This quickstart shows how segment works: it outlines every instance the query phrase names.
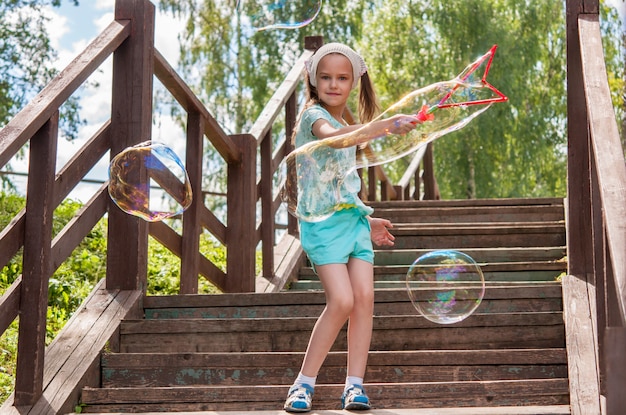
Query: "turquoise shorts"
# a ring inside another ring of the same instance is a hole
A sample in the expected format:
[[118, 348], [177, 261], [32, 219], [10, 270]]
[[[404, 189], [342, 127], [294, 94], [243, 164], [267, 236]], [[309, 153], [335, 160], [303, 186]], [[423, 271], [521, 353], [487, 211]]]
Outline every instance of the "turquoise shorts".
[[332, 216], [320, 222], [300, 222], [300, 238], [303, 249], [313, 264], [318, 266], [339, 263], [344, 264], [348, 262], [349, 258], [358, 258], [373, 264], [374, 260], [373, 247], [370, 234], [371, 229], [368, 219], [357, 209], [346, 209], [335, 212]]

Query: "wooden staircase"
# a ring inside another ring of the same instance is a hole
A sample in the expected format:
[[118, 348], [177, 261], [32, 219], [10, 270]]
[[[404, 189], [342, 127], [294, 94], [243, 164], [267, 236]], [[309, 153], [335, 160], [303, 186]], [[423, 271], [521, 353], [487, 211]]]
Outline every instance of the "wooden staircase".
[[[394, 221], [395, 247], [377, 250], [375, 268], [376, 292], [374, 331], [365, 386], [375, 409], [369, 413], [418, 414], [570, 414], [568, 372], [561, 285], [556, 279], [566, 270], [564, 207], [562, 199], [509, 199], [501, 200], [385, 202], [373, 202], [377, 215]], [[310, 267], [304, 267], [287, 291], [268, 294], [237, 294], [148, 297], [144, 300], [145, 319], [122, 321], [118, 342], [101, 356], [101, 388], [84, 388], [81, 398], [83, 413], [201, 412], [250, 414], [257, 413], [280, 413], [289, 386], [298, 372], [313, 324], [324, 306], [324, 295]], [[484, 299], [475, 313], [464, 321], [450, 325], [438, 325], [420, 317], [411, 304], [404, 285], [407, 268], [421, 253], [439, 248], [459, 249], [482, 264], [487, 286]], [[345, 374], [346, 342], [344, 330], [339, 336], [318, 377], [313, 406], [316, 413], [337, 413]]]

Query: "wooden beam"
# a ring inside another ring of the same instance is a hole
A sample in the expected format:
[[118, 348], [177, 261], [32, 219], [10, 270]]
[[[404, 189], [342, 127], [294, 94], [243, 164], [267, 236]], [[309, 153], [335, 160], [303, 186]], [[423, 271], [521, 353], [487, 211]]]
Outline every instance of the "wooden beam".
[[598, 358], [594, 336], [595, 296], [594, 287], [583, 279], [575, 276], [567, 275], [563, 278], [563, 301], [569, 374], [571, 415], [601, 415], [600, 394], [600, 388], [597, 368], [598, 364]]
[[24, 233], [23, 278], [21, 286], [19, 311], [20, 317], [15, 390], [15, 405], [31, 405], [41, 396], [43, 381], [44, 358], [46, 334], [49, 279], [52, 273], [52, 265], [51, 248], [53, 213], [56, 207], [54, 203], [54, 181], [56, 165], [59, 112], [53, 116], [30, 141], [29, 176], [27, 189], [26, 212]]
[[[111, 128], [111, 159], [126, 148], [147, 140], [151, 139], [152, 109], [154, 22], [155, 6], [147, 0], [126, 0], [116, 2], [115, 11], [116, 20], [131, 20], [131, 36], [114, 52], [113, 65], [113, 86]], [[148, 227], [146, 221], [123, 212], [110, 199], [109, 204], [107, 255], [107, 287], [111, 289], [137, 289], [146, 287], [148, 236]], [[149, 183], [145, 168], [136, 173], [143, 176], [135, 180], [139, 183]]]

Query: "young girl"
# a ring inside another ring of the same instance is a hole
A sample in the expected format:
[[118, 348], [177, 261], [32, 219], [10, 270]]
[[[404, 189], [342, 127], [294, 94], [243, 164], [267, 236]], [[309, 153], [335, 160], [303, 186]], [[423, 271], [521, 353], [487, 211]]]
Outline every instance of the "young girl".
[[[374, 300], [373, 275], [373, 241], [378, 245], [392, 246], [394, 238], [388, 229], [392, 224], [387, 220], [369, 217], [373, 210], [362, 202], [357, 195], [361, 185], [357, 172], [353, 169], [341, 182], [338, 205], [342, 207], [325, 220], [317, 222], [299, 221], [301, 242], [325, 290], [326, 305], [313, 329], [300, 372], [289, 390], [284, 409], [290, 412], [310, 412], [317, 374], [345, 321], [349, 320], [347, 335], [348, 344], [347, 375], [341, 402], [342, 409], [365, 410], [370, 409], [370, 402], [363, 388], [363, 382], [372, 333]], [[363, 58], [347, 45], [330, 43], [319, 48], [307, 63], [307, 81], [309, 99], [300, 117], [295, 133], [295, 146], [299, 147], [311, 141], [342, 135], [358, 129], [363, 125], [347, 125], [343, 118], [349, 96], [360, 80], [359, 115], [361, 123], [371, 122], [378, 110], [375, 93]], [[340, 140], [341, 145], [333, 145], [332, 154], [340, 162], [348, 160], [355, 164], [356, 146], [363, 137], [373, 138], [387, 134], [403, 134], [412, 130], [419, 121], [414, 116], [398, 115], [391, 118], [370, 123], [364, 130], [366, 134], [359, 134], [360, 138]]]

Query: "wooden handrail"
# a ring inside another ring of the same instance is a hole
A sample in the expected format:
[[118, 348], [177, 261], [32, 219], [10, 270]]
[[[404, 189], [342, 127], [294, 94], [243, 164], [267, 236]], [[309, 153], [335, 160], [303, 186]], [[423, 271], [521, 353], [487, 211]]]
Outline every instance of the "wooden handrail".
[[[568, 294], [564, 309], [569, 353], [573, 360], [570, 364], [570, 401], [573, 415], [601, 414], [618, 415], [626, 408], [626, 395], [622, 392], [626, 386], [622, 370], [626, 365], [626, 235], [626, 167], [610, 92], [604, 58], [599, 18], [599, 2], [595, 0], [575, 0], [567, 3], [568, 179], [567, 221], [568, 275], [564, 282], [564, 293], [572, 289], [573, 297]], [[579, 336], [580, 343], [574, 343], [572, 336]], [[606, 404], [602, 404], [600, 394], [606, 398]]]
[[606, 73], [599, 22], [596, 16], [581, 16], [579, 20], [579, 33], [581, 45], [581, 55], [583, 66], [583, 74], [591, 139], [602, 208], [608, 250], [615, 282], [617, 306], [619, 311], [615, 323], [626, 327], [626, 167]]

